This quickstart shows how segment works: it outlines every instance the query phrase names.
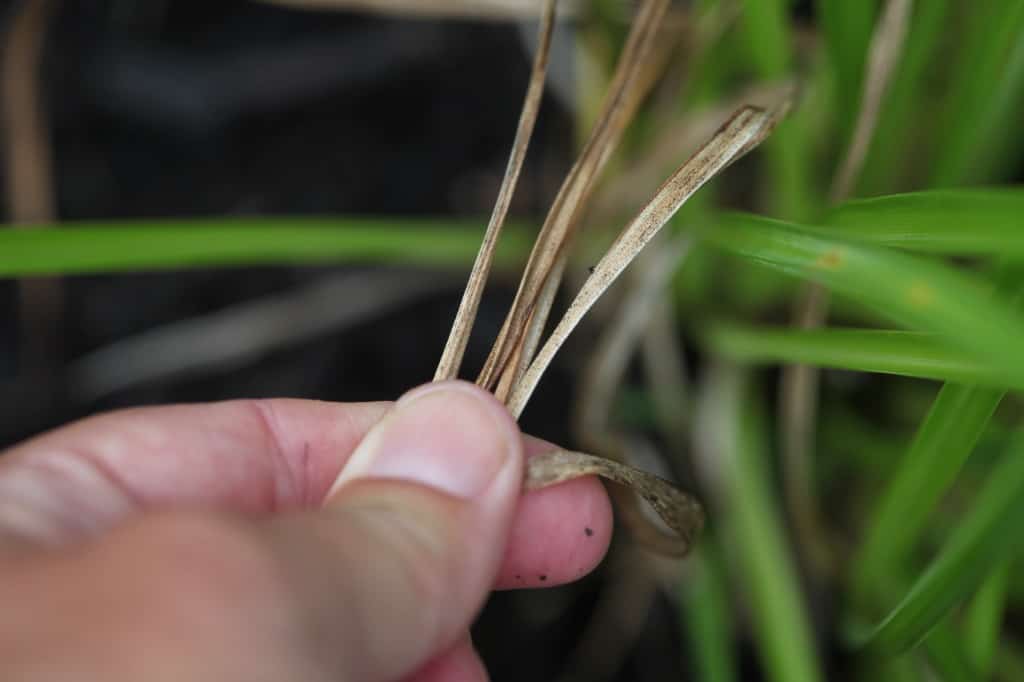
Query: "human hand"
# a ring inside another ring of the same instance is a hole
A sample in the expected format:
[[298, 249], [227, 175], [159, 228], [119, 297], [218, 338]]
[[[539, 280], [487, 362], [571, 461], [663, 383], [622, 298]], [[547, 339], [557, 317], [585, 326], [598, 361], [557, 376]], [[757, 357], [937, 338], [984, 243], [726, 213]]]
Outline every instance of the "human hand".
[[129, 410], [91, 418], [25, 442], [0, 458], [0, 680], [395, 680], [475, 682], [487, 676], [468, 638], [468, 627], [491, 589], [558, 585], [591, 571], [605, 554], [611, 530], [610, 505], [599, 483], [586, 478], [521, 496], [523, 457], [544, 451], [544, 443], [521, 435], [508, 412], [490, 395], [463, 381], [420, 386], [396, 403], [334, 404], [295, 400], [246, 401]]

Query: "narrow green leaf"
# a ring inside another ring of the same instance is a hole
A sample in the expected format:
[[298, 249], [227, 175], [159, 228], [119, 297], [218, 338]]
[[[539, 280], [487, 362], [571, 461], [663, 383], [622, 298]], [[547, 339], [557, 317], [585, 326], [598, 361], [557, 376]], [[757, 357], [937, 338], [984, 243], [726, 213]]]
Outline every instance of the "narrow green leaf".
[[1002, 118], [999, 108], [1016, 100], [1024, 82], [1014, 80], [1024, 76], [1024, 72], [1015, 73], [1013, 58], [1024, 42], [1024, 0], [1002, 0], [998, 2], [982, 3], [965, 8], [960, 30], [959, 50], [954, 51], [954, 76], [939, 110], [942, 122], [939, 132], [941, 143], [936, 145], [931, 177], [932, 185], [943, 186], [991, 180], [991, 171], [977, 154], [980, 149], [991, 150], [995, 141], [1005, 146], [1017, 138], [1016, 120], [1006, 129], [993, 128], [994, 124]]
[[836, 293], [870, 307], [892, 320], [910, 329], [937, 333], [952, 345], [999, 364], [1007, 374], [1007, 382], [1016, 384], [1024, 379], [1024, 355], [1020, 351], [1020, 339], [1024, 338], [1024, 321], [1002, 297], [992, 297], [991, 283], [941, 263], [891, 250], [812, 236], [787, 223], [743, 214], [729, 214], [700, 232], [704, 239], [720, 248], [751, 261], [803, 278], [820, 282]]
[[711, 349], [734, 360], [754, 364], [783, 364], [796, 363], [857, 371], [978, 384], [993, 387], [1024, 389], [1024, 382], [1010, 383], [1003, 368], [968, 352], [952, 347], [934, 334], [902, 331], [823, 328], [810, 330], [745, 326], [730, 324], [713, 324], [704, 327], [700, 332], [705, 342]]
[[979, 677], [971, 661], [963, 649], [962, 639], [954, 628], [950, 614], [945, 620], [937, 625], [924, 640], [924, 647], [928, 660], [941, 682], [980, 682], [984, 678]]
[[724, 480], [728, 488], [728, 508], [721, 510], [737, 559], [737, 577], [750, 599], [751, 615], [758, 648], [769, 678], [781, 682], [807, 682], [821, 679], [812, 636], [771, 480], [767, 447], [768, 440], [763, 409], [756, 401], [739, 371], [719, 367], [721, 375], [714, 379], [720, 390]]
[[789, 27], [789, 0], [743, 0], [742, 23], [745, 47], [749, 52], [752, 66], [760, 76], [770, 79], [783, 77], [790, 66], [792, 43]]
[[964, 520], [954, 532], [939, 555], [910, 589], [904, 598], [874, 630], [860, 644], [868, 651], [883, 655], [894, 655], [904, 652], [922, 640], [949, 611], [970, 594], [1002, 562], [1015, 555], [1024, 544], [1024, 533], [1018, 532], [1024, 519], [1024, 437], [1018, 435], [1011, 447], [990, 474], [983, 489], [974, 501]]
[[[70, 223], [61, 227], [25, 229], [0, 229], [0, 278], [36, 275], [62, 275], [221, 266], [307, 264], [320, 264], [352, 261], [427, 266], [463, 266], [472, 263], [479, 242], [478, 225], [435, 220], [397, 220], [362, 218], [263, 218], [251, 219], [164, 220], [111, 223]], [[529, 238], [522, 229], [510, 229], [500, 245], [498, 258], [501, 263], [520, 262], [529, 247]]]
[[681, 604], [688, 631], [687, 643], [692, 652], [698, 679], [704, 682], [732, 682], [739, 679], [737, 668], [737, 654], [734, 650], [735, 635], [732, 622], [728, 587], [723, 579], [726, 572], [710, 536], [705, 535], [693, 557], [694, 575], [682, 583]]
[[860, 100], [868, 46], [871, 38], [878, 9], [878, 0], [862, 0], [856, 3], [845, 0], [818, 0], [816, 6], [835, 82], [835, 95], [842, 139], [848, 139], [852, 131], [855, 119], [860, 107]]
[[974, 168], [991, 178], [998, 179], [1013, 177], [1012, 172], [1021, 159], [1024, 143], [1021, 136], [1015, 133], [1021, 110], [1024, 105], [1024, 39], [1018, 39], [1009, 54], [1004, 73], [1004, 84], [991, 106], [988, 121], [982, 128], [989, 132], [978, 141], [978, 147], [974, 152]]
[[887, 93], [856, 195], [871, 195], [894, 191], [893, 187], [904, 187], [909, 165], [918, 158], [916, 152], [925, 140], [921, 134], [928, 131], [922, 120], [922, 112], [934, 111], [934, 103], [928, 100], [926, 88], [930, 68], [942, 72], [948, 60], [942, 57], [945, 33], [949, 26], [950, 0], [927, 0], [916, 2], [901, 60]]
[[836, 238], [934, 253], [970, 255], [1024, 255], [1024, 188], [988, 188], [976, 189], [938, 190], [880, 197], [843, 203], [827, 217], [827, 227], [807, 227], [811, 233], [832, 235]]
[[1012, 561], [1006, 561], [995, 569], [979, 590], [966, 611], [964, 627], [964, 644], [971, 661], [981, 678], [988, 679], [991, 675], [994, 665], [1002, 628], [1002, 623], [1008, 595]]
[[[810, 149], [805, 101], [800, 101], [787, 119], [781, 122], [770, 139], [764, 144], [764, 152], [770, 170], [767, 174], [768, 187], [765, 195], [774, 213], [788, 219], [805, 220], [815, 214], [816, 206], [809, 168]], [[792, 76], [793, 42], [789, 22], [790, 0], [744, 0], [737, 48], [748, 53], [750, 71], [761, 80], [778, 80]]]
[[952, 483], [973, 449], [1004, 394], [1001, 390], [951, 384], [946, 384], [942, 388], [871, 517], [853, 572], [855, 594], [864, 594], [893, 566], [899, 565], [905, 557], [914, 540], [918, 538], [931, 512]]

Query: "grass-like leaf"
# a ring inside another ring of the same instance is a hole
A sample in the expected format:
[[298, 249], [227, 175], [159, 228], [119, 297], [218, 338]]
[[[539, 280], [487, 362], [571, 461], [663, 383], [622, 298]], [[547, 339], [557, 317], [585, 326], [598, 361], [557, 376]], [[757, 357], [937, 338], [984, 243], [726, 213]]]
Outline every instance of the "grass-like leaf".
[[865, 595], [883, 580], [893, 566], [899, 566], [920, 534], [930, 514], [951, 485], [976, 444], [1004, 394], [1002, 390], [946, 383], [939, 393], [870, 519], [863, 543], [853, 568], [853, 585], [856, 596]]
[[893, 191], [914, 159], [911, 143], [919, 139], [922, 125], [920, 112], [929, 110], [932, 105], [926, 102], [925, 97], [928, 69], [947, 62], [939, 56], [946, 30], [950, 26], [951, 0], [926, 0], [915, 4], [903, 55], [884, 103], [871, 147], [856, 194], [863, 195], [875, 195]]
[[964, 646], [972, 664], [982, 679], [990, 679], [1000, 641], [1010, 582], [1012, 561], [1006, 561], [994, 570], [978, 591], [966, 611], [964, 621]]
[[808, 682], [821, 679], [814, 650], [814, 643], [783, 527], [769, 469], [768, 439], [763, 408], [748, 388], [745, 376], [736, 369], [719, 367], [708, 382], [715, 394], [705, 400], [709, 413], [703, 427], [718, 433], [714, 437], [720, 451], [715, 453], [722, 466], [721, 478], [727, 503], [718, 512], [735, 554], [734, 565], [737, 580], [748, 598], [757, 646], [768, 678], [780, 682]]
[[886, 0], [876, 28], [873, 32], [863, 83], [863, 93], [855, 129], [845, 156], [837, 171], [830, 193], [830, 201], [835, 202], [844, 200], [850, 196], [862, 169], [875, 130], [882, 105], [894, 71], [901, 57], [912, 7], [912, 0]]
[[[766, 196], [774, 213], [788, 219], [803, 220], [813, 215], [816, 209], [809, 169], [810, 146], [805, 118], [806, 110], [798, 104], [793, 114], [781, 124], [764, 150], [769, 170], [766, 174]], [[792, 78], [793, 43], [789, 21], [789, 0], [742, 0], [741, 30], [736, 48], [747, 55], [749, 68], [758, 78], [768, 81]]]
[[878, 8], [878, 0], [863, 0], [859, 2], [850, 2], [846, 0], [819, 0], [816, 4], [822, 31], [834, 76], [840, 131], [844, 140], [852, 133], [855, 117], [860, 107], [859, 102], [861, 94], [867, 50]]
[[934, 334], [896, 330], [875, 330], [830, 328], [807, 330], [788, 328], [756, 327], [731, 324], [713, 324], [702, 328], [701, 333], [708, 346], [717, 352], [738, 361], [757, 364], [773, 364], [796, 363], [839, 369], [978, 384], [994, 387], [1009, 387], [1024, 390], [1024, 383], [1008, 384], [1007, 377], [1002, 367], [979, 356], [952, 346]]
[[880, 197], [843, 203], [828, 216], [826, 227], [807, 227], [808, 231], [840, 238], [931, 253], [968, 255], [1024, 255], [1024, 225], [1020, 222], [1024, 211], [1024, 188], [987, 188], [971, 189], [937, 190]]
[[693, 558], [694, 576], [681, 584], [680, 602], [690, 635], [687, 640], [694, 658], [694, 666], [699, 673], [697, 679], [707, 682], [733, 682], [740, 679], [737, 670], [737, 655], [733, 648], [734, 637], [728, 586], [724, 578], [726, 571], [711, 538], [705, 538]]
[[946, 619], [935, 626], [924, 640], [923, 647], [928, 661], [937, 677], [944, 682], [982, 682], [984, 678], [979, 676], [963, 647], [962, 640], [952, 621], [954, 614], [950, 614]]
[[888, 615], [860, 644], [868, 651], [884, 655], [894, 655], [904, 652], [922, 640], [951, 609], [972, 593], [993, 570], [1024, 546], [1024, 535], [1018, 531], [1024, 516], [1024, 436], [1019, 435], [989, 475], [985, 485], [971, 506], [964, 519], [937, 557], [900, 602]]
[[834, 292], [852, 299], [911, 329], [937, 333], [954, 345], [1000, 365], [1011, 383], [1024, 382], [1024, 356], [1020, 352], [1020, 339], [1024, 337], [1024, 321], [1004, 299], [990, 295], [988, 282], [937, 262], [891, 250], [812, 236], [787, 223], [743, 214], [727, 214], [716, 225], [702, 231], [703, 238], [720, 248], [754, 262], [823, 284]]
[[[253, 219], [206, 219], [84, 223], [71, 223], [66, 226], [28, 230], [0, 230], [0, 278], [57, 274], [66, 275], [252, 265], [318, 264], [357, 262], [418, 266], [464, 267], [472, 263], [478, 244], [473, 229], [481, 225], [435, 220], [402, 220], [359, 218], [257, 218]], [[529, 249], [529, 237], [523, 228], [509, 230], [497, 253], [498, 263], [504, 266], [520, 262]]]
[[[991, 151], [995, 146], [1016, 145], [1016, 136], [1007, 132], [1011, 129], [996, 127], [1003, 116], [1001, 110], [1017, 100], [1024, 84], [1024, 71], [1015, 72], [1013, 54], [1020, 51], [1024, 29], [1024, 0], [1003, 0], [979, 5], [964, 13], [962, 34], [954, 63], [954, 75], [941, 107], [941, 143], [935, 146], [935, 157], [932, 163], [931, 185], [942, 186], [993, 180], [990, 160], [979, 156], [979, 151]], [[1015, 113], [1019, 121], [1019, 108]]]

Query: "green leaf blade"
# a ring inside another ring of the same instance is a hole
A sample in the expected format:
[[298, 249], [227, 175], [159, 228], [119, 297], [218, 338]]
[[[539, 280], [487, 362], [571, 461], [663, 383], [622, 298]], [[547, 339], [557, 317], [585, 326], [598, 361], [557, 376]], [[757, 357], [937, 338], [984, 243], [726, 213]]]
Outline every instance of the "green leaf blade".
[[737, 361], [750, 364], [803, 364], [828, 368], [985, 385], [990, 387], [1024, 389], [1024, 382], [1009, 382], [1002, 367], [945, 343], [934, 334], [893, 330], [879, 330], [824, 328], [809, 330], [790, 328], [772, 328], [719, 323], [706, 326], [700, 331], [705, 344], [716, 352]]
[[1021, 220], [1024, 210], [1024, 188], [986, 188], [979, 189], [938, 190], [880, 197], [844, 203], [831, 212], [824, 227], [807, 229], [815, 234], [830, 235], [835, 238], [931, 253], [966, 255], [1024, 255], [1024, 225]]
[[[163, 220], [116, 223], [74, 223], [63, 226], [0, 230], [0, 277], [18, 277], [40, 275], [63, 275], [251, 265], [321, 264], [344, 262], [361, 262], [438, 267], [463, 266], [472, 262], [477, 246], [477, 233], [464, 223], [423, 220], [402, 221], [362, 218], [260, 218], [254, 219]], [[512, 229], [499, 247], [498, 260], [504, 264], [521, 260], [529, 247], [525, 231]]]
[[883, 655], [897, 655], [916, 645], [961, 601], [965, 598], [1000, 564], [1024, 546], [1024, 535], [1018, 531], [1024, 518], [1024, 437], [1019, 436], [990, 474], [986, 483], [963, 522], [955, 531], [939, 555], [911, 588], [903, 599], [861, 644], [867, 652]]
[[884, 316], [909, 329], [936, 333], [952, 345], [999, 364], [1014, 384], [1024, 379], [1024, 354], [1020, 353], [1019, 339], [1024, 338], [1024, 321], [1007, 301], [991, 295], [992, 283], [940, 263], [891, 250], [812, 236], [790, 224], [743, 214], [728, 214], [701, 234], [706, 241], [737, 256], [798, 277], [819, 282], [833, 291], [874, 309]]

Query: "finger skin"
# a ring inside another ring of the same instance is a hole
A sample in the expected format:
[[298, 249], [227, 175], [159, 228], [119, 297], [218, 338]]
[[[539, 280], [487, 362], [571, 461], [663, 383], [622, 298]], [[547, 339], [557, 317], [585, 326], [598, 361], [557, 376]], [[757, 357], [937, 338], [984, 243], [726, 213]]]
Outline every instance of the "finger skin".
[[[487, 573], [472, 568], [474, 552], [487, 551], [486, 542], [471, 528], [480, 515], [456, 500], [410, 484], [370, 482], [355, 485], [348, 494], [361, 500], [341, 511], [293, 514], [267, 522], [223, 515], [174, 513], [149, 515], [124, 525], [95, 542], [30, 557], [0, 560], [0, 679], [26, 681], [67, 679], [112, 682], [144, 680], [209, 682], [309, 680], [372, 682], [399, 679], [434, 651], [447, 649], [482, 604], [487, 589], [466, 572]], [[453, 532], [448, 540], [461, 546], [445, 554], [461, 559], [437, 571], [431, 542], [409, 541], [401, 526], [387, 523], [387, 500], [398, 486], [402, 489], [400, 507]], [[459, 651], [422, 669], [438, 680], [441, 673], [457, 672], [470, 682], [474, 660]], [[362, 561], [383, 538], [400, 548], [402, 561]], [[344, 514], [342, 538], [330, 513]], [[426, 608], [427, 601], [445, 605], [439, 614]], [[369, 511], [350, 523], [357, 508]]]
[[[508, 548], [499, 573], [495, 589], [514, 589], [558, 586], [578, 579], [595, 568], [604, 557], [609, 546], [613, 527], [611, 505], [602, 484], [596, 477], [585, 477], [547, 488], [528, 492], [522, 497], [511, 533]], [[548, 452], [555, 446], [542, 440], [525, 436], [527, 458]]]
[[[91, 537], [108, 530], [143, 511], [206, 508], [252, 515], [318, 507], [357, 444], [390, 407], [391, 403], [335, 403], [283, 399], [132, 409], [89, 418], [28, 441], [0, 456], [0, 545], [22, 551], [25, 541], [51, 547]], [[522, 496], [497, 584], [498, 589], [551, 586], [575, 580], [598, 564], [605, 553], [612, 529], [610, 503], [600, 483], [589, 477]], [[537, 454], [552, 446], [536, 439], [526, 438], [527, 454]]]
[[[491, 395], [468, 385], [438, 387], [376, 426], [352, 456], [366, 467], [338, 487], [320, 510], [263, 517], [185, 512], [143, 515], [96, 540], [60, 551], [7, 560], [0, 591], [12, 617], [0, 629], [0, 677], [29, 680], [70, 675], [95, 679], [136, 679], [149, 665], [160, 671], [157, 679], [228, 680], [271, 679], [332, 679], [382, 682], [404, 678], [459, 642], [493, 585], [520, 495], [524, 455], [522, 438], [511, 416]], [[446, 464], [440, 477], [424, 460]], [[91, 631], [82, 638], [74, 636], [79, 629]]]
[[214, 680], [331, 679], [306, 650], [306, 632], [277, 566], [249, 522], [210, 515], [174, 514], [148, 516], [124, 525], [93, 543], [41, 555], [5, 560], [0, 564], [0, 599], [5, 607], [0, 622], [0, 679], [21, 681], [64, 680], [123, 682], [131, 680]]
[[468, 636], [451, 649], [435, 658], [423, 668], [408, 678], [403, 682], [488, 682], [490, 678], [479, 656], [475, 650]]

